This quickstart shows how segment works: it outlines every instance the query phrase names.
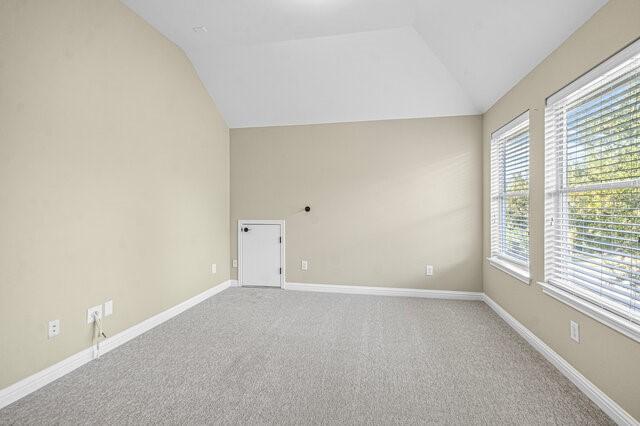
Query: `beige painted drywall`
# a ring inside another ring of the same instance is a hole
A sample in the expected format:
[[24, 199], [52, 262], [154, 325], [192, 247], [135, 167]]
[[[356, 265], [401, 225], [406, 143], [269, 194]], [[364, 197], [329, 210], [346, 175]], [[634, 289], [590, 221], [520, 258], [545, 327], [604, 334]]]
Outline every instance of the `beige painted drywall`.
[[[86, 323], [86, 308], [113, 299], [114, 315], [104, 320], [107, 334], [114, 334], [199, 293], [229, 278], [229, 225], [228, 130], [184, 53], [117, 0], [2, 0], [0, 10], [0, 389], [90, 346], [92, 329]], [[61, 319], [61, 335], [47, 340], [47, 320]], [[218, 263], [217, 275], [209, 273], [213, 262]]]
[[[231, 129], [231, 252], [234, 259], [237, 255], [237, 219], [286, 219], [286, 281], [291, 282], [481, 291], [481, 118], [477, 116], [458, 117], [242, 129]], [[426, 264], [434, 264], [434, 276], [425, 277]], [[303, 272], [299, 266], [302, 259], [309, 260], [309, 269]], [[302, 211], [306, 205], [313, 207], [309, 214]]]
[[[526, 286], [484, 261], [484, 289], [486, 293], [637, 419], [640, 419], [640, 344], [544, 294], [537, 282], [543, 280], [544, 178], [544, 116], [545, 98], [564, 86], [636, 38], [640, 37], [640, 0], [611, 0], [561, 46], [493, 106], [483, 117], [484, 161], [484, 258], [490, 253], [489, 207], [489, 157], [490, 133], [526, 110], [530, 109], [530, 164], [531, 186], [530, 221], [531, 240], [530, 244], [532, 285]], [[581, 340], [578, 345], [569, 338], [569, 320], [576, 320], [580, 324]]]

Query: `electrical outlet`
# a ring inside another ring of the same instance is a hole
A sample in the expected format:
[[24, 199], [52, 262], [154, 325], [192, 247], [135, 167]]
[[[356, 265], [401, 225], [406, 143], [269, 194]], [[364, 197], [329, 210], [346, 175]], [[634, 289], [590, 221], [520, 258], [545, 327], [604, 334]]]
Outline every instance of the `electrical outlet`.
[[87, 311], [87, 323], [90, 324], [94, 322], [94, 313], [97, 314], [98, 319], [102, 319], [102, 305], [98, 305], [90, 308]]
[[212, 274], [216, 274], [217, 270], [217, 266], [214, 262], [212, 265], [211, 263], [211, 272]]
[[48, 337], [51, 338], [55, 337], [55, 336], [59, 335], [60, 331], [60, 320], [56, 319], [57, 320], [52, 320], [48, 322]]
[[580, 341], [579, 325], [578, 323], [574, 321], [570, 321], [570, 338], [579, 343]]
[[233, 259], [232, 264], [233, 267], [236, 268], [238, 267], [238, 263], [237, 259]]
[[109, 316], [113, 314], [113, 302], [112, 300], [108, 300], [108, 301], [104, 303], [104, 315], [105, 317]]
[[426, 276], [432, 276], [433, 274], [433, 266], [431, 265], [427, 265], [425, 269], [425, 272]]
[[308, 268], [308, 261], [306, 260], [302, 260], [301, 263], [301, 270], [306, 271]]

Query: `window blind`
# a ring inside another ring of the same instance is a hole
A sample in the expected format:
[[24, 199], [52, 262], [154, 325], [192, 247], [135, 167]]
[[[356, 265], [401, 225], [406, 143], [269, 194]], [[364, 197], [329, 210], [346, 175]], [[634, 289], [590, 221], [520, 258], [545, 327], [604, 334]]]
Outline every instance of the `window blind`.
[[547, 283], [636, 324], [640, 324], [640, 43], [637, 42], [548, 100], [546, 109], [545, 152], [546, 159], [545, 176], [545, 279]]
[[521, 266], [528, 270], [529, 258], [529, 121], [527, 112], [492, 134], [491, 152], [491, 256], [495, 258]]

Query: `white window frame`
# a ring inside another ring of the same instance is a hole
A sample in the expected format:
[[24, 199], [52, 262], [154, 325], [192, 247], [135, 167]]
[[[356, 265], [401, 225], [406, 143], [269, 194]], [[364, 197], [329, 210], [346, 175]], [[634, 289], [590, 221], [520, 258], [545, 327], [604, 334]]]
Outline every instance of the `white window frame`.
[[[503, 173], [502, 167], [507, 166], [497, 159], [499, 146], [504, 139], [525, 129], [529, 132], [529, 111], [526, 111], [491, 134], [490, 165], [491, 176], [490, 213], [491, 254], [487, 259], [492, 266], [512, 276], [523, 283], [530, 284], [529, 261], [524, 262], [501, 251], [499, 240], [503, 238], [502, 232], [503, 204], [509, 196], [519, 196], [526, 195], [528, 199], [528, 207], [530, 212], [530, 178], [527, 187], [527, 191], [507, 194], [497, 180]], [[529, 213], [528, 215], [527, 232], [529, 232]], [[527, 162], [530, 162], [530, 155], [527, 155]]]
[[572, 96], [579, 96], [590, 91], [592, 87], [618, 67], [640, 53], [640, 39], [627, 47], [576, 80], [547, 99], [547, 110], [545, 144], [546, 157], [545, 164], [545, 281], [538, 283], [543, 287], [543, 292], [635, 340], [640, 342], [640, 324], [633, 313], [625, 313], [607, 299], [593, 292], [584, 290], [578, 285], [549, 278], [549, 274], [553, 267], [551, 263], [555, 262], [553, 245], [559, 235], [553, 221], [561, 199], [561, 194], [576, 191], [640, 187], [640, 178], [629, 181], [615, 181], [610, 183], [586, 184], [568, 189], [562, 184], [566, 178], [566, 167], [559, 164], [561, 162], [549, 157], [556, 155], [558, 135], [565, 139], [566, 129], [562, 126], [553, 128], [550, 114], [554, 105]]

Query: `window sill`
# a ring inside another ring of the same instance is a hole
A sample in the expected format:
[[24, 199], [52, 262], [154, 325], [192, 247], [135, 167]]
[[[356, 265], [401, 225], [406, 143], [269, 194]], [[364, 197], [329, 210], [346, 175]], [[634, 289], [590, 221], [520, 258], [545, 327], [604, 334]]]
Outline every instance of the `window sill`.
[[487, 259], [492, 266], [508, 274], [522, 282], [528, 285], [530, 284], [530, 276], [527, 270], [520, 266], [496, 257], [489, 257]]
[[634, 340], [640, 343], [640, 325], [639, 325], [608, 310], [604, 309], [569, 292], [555, 285], [544, 282], [539, 282], [543, 289], [544, 293], [570, 306], [588, 316], [608, 326]]

